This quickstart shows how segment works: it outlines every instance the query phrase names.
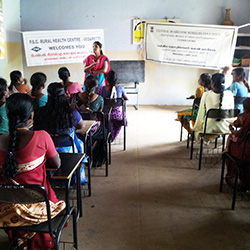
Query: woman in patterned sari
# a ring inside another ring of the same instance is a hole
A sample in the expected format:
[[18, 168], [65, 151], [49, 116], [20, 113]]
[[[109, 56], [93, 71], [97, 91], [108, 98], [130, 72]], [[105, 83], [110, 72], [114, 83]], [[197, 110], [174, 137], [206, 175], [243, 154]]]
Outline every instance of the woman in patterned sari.
[[[124, 90], [124, 87], [120, 85], [117, 85], [117, 75], [113, 70], [109, 70], [111, 71], [107, 74], [107, 80], [109, 84], [109, 85], [98, 87], [96, 93], [100, 95], [104, 98], [122, 98], [126, 101], [128, 99]], [[127, 114], [123, 114], [123, 112], [122, 107], [116, 107], [112, 109], [110, 118], [111, 120], [111, 133], [112, 141], [114, 141], [117, 137], [118, 136], [120, 131], [123, 124], [123, 116]]]
[[[227, 145], [227, 149], [222, 152], [228, 152], [237, 159], [241, 159], [244, 147], [246, 135], [250, 130], [250, 98], [246, 98], [243, 103], [244, 112], [238, 115], [237, 121], [235, 121], [233, 126], [229, 125], [230, 130], [232, 132], [228, 139]], [[239, 177], [238, 188], [250, 190], [250, 173], [249, 169], [250, 161], [250, 143], [246, 142], [243, 159], [246, 164], [244, 165], [245, 167], [240, 168], [240, 173]], [[228, 158], [226, 159], [227, 171], [225, 180], [230, 187], [233, 187], [235, 183], [236, 169], [235, 163]]]
[[[60, 159], [50, 136], [44, 131], [29, 131], [28, 126], [33, 123], [33, 101], [29, 95], [18, 93], [14, 93], [7, 99], [6, 106], [9, 122], [9, 132], [0, 136], [0, 184], [22, 185], [27, 184], [34, 184], [43, 185], [47, 191], [51, 206], [52, 218], [64, 209], [65, 205], [64, 201], [58, 201], [54, 192], [47, 178], [45, 165], [46, 159], [52, 167], [59, 167], [60, 163]], [[0, 226], [26, 226], [34, 224], [38, 224], [47, 220], [47, 214], [43, 212], [45, 205], [44, 203], [38, 203], [30, 205], [20, 204], [13, 205], [0, 203]], [[49, 234], [17, 232], [17, 243], [20, 249], [53, 249], [54, 245], [53, 241]], [[8, 230], [9, 239], [12, 240], [12, 232]]]

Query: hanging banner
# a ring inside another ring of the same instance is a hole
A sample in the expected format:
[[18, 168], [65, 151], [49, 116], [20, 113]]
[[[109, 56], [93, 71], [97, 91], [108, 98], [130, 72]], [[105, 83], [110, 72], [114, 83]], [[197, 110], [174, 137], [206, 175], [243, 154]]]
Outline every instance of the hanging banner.
[[212, 69], [219, 69], [231, 64], [233, 58], [238, 30], [238, 27], [217, 25], [194, 25], [186, 24], [154, 23], [146, 23], [145, 40], [145, 59], [148, 60], [175, 65], [179, 65]]
[[4, 32], [3, 17], [2, 1], [3, 0], [0, 0], [0, 59], [3, 59], [5, 57], [4, 42]]
[[61, 30], [59, 31], [43, 31], [23, 32], [23, 39], [25, 51], [27, 66], [33, 66], [52, 65], [59, 64], [78, 63], [82, 63], [85, 58], [89, 55], [93, 53], [92, 45], [94, 41], [100, 41], [103, 45], [104, 39], [104, 34], [103, 30]]

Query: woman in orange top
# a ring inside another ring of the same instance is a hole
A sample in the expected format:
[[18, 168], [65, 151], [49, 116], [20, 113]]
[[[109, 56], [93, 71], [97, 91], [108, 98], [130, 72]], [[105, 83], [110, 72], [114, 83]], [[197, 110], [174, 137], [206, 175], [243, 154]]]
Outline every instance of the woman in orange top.
[[[206, 73], [202, 73], [204, 74], [201, 74], [199, 80], [198, 79], [198, 84], [200, 85], [196, 90], [195, 95], [190, 96], [189, 98], [192, 99], [197, 98], [201, 98], [204, 92], [205, 92], [211, 88], [210, 86], [211, 82], [211, 75]], [[192, 109], [188, 109], [186, 110], [178, 111], [177, 113], [177, 117], [180, 122], [182, 122], [183, 126], [187, 131], [188, 129], [188, 119], [191, 117], [192, 113]], [[198, 113], [198, 108], [194, 114], [195, 118], [196, 117]], [[193, 126], [195, 121], [192, 120]]]
[[13, 94], [14, 93], [24, 93], [26, 94], [31, 92], [31, 91], [30, 87], [26, 84], [26, 79], [23, 78], [21, 72], [17, 70], [10, 72], [10, 78], [11, 82], [9, 88], [9, 95]]

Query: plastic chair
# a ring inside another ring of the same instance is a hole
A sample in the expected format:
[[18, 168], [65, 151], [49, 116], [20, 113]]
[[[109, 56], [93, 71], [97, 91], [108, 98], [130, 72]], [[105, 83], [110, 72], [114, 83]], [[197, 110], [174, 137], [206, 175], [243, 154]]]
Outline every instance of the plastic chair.
[[[42, 202], [46, 202], [46, 208], [48, 221], [38, 224], [29, 226], [9, 227], [0, 227], [0, 229], [8, 230], [12, 230], [14, 236], [16, 232], [21, 231], [41, 233], [49, 233], [54, 240], [54, 249], [59, 250], [59, 243], [62, 231], [65, 225], [69, 219], [72, 214], [73, 216], [73, 234], [74, 248], [78, 250], [77, 237], [77, 232], [76, 213], [75, 208], [71, 207], [68, 212], [66, 208], [56, 216], [52, 220], [51, 215], [48, 195], [46, 190], [43, 186], [39, 185], [0, 185], [0, 194], [1, 192], [0, 201], [1, 203], [18, 204], [30, 204]], [[13, 241], [12, 245], [16, 243]]]
[[222, 162], [222, 166], [220, 184], [220, 192], [222, 192], [223, 188], [224, 173], [225, 167], [225, 161], [227, 158], [229, 159], [235, 164], [236, 168], [236, 173], [235, 180], [233, 188], [233, 192], [232, 203], [231, 209], [234, 210], [235, 208], [236, 198], [237, 194], [238, 182], [240, 170], [241, 169], [245, 167], [250, 167], [250, 163], [245, 161], [244, 160], [244, 156], [250, 153], [250, 152], [247, 151], [246, 147], [247, 143], [250, 143], [250, 132], [248, 132], [246, 136], [244, 141], [243, 146], [241, 157], [242, 158], [238, 159], [234, 157], [228, 152], [223, 154]]
[[[199, 133], [200, 137], [200, 146], [199, 163], [198, 168], [200, 171], [201, 167], [202, 158], [203, 148], [204, 136], [209, 135], [214, 135], [218, 137], [222, 136], [223, 139], [222, 144], [222, 151], [224, 150], [225, 142], [225, 137], [227, 133], [209, 133], [206, 131], [207, 127], [207, 123], [208, 119], [214, 119], [214, 122], [220, 121], [222, 119], [232, 118], [237, 116], [239, 114], [239, 110], [237, 109], [209, 109], [206, 116], [204, 129], [203, 133]], [[192, 161], [193, 152], [194, 136], [194, 132], [193, 130], [191, 140], [191, 145], [190, 158]]]
[[[124, 136], [123, 143], [124, 150], [126, 150], [126, 124], [127, 126], [126, 117], [126, 101], [122, 98], [111, 99], [109, 98], [104, 98], [104, 107], [114, 108], [118, 107], [122, 107], [122, 124], [124, 132]], [[109, 116], [109, 121], [108, 126], [110, 133], [111, 131], [111, 123], [110, 118]], [[112, 110], [111, 111], [112, 113]]]
[[92, 143], [92, 140], [96, 140], [96, 141], [100, 140], [104, 143], [103, 144], [105, 155], [105, 162], [106, 172], [106, 176], [108, 176], [108, 167], [109, 163], [108, 154], [108, 144], [109, 146], [109, 152], [111, 148], [111, 146], [110, 133], [107, 128], [107, 123], [105, 120], [105, 116], [103, 112], [96, 112], [88, 111], [84, 112], [80, 112], [81, 115], [83, 120], [94, 120], [101, 123], [99, 127], [102, 126], [101, 132], [97, 134], [94, 133], [91, 137], [90, 144], [88, 148], [87, 153], [90, 157], [91, 164], [92, 166], [93, 158], [93, 151], [96, 145], [94, 144], [96, 143]]

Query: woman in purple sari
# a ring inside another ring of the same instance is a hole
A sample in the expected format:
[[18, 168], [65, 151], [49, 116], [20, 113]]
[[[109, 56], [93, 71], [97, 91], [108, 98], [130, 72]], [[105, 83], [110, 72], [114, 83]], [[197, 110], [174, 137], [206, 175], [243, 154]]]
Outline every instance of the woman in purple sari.
[[[111, 69], [107, 75], [107, 80], [109, 85], [103, 86], [97, 88], [96, 93], [100, 95], [104, 98], [122, 98], [126, 101], [128, 99], [124, 90], [124, 87], [120, 85], [117, 85], [117, 74], [112, 70]], [[121, 106], [112, 109], [110, 118], [111, 120], [111, 133], [112, 141], [114, 141], [117, 137], [120, 131], [123, 124], [123, 120], [122, 118], [127, 114], [124, 114]], [[126, 126], [127, 124], [127, 119], [126, 121]]]
[[93, 53], [95, 53], [90, 55], [84, 60], [83, 64], [84, 62], [85, 81], [89, 75], [92, 75], [97, 76], [97, 77], [99, 81], [98, 87], [107, 85], [106, 76], [110, 69], [110, 63], [108, 57], [103, 54], [102, 49], [102, 45], [99, 41], [95, 41], [93, 44]]

